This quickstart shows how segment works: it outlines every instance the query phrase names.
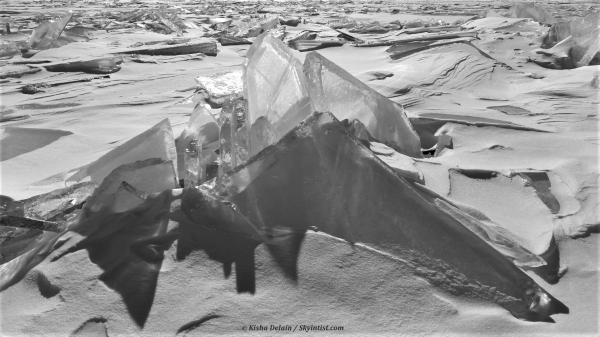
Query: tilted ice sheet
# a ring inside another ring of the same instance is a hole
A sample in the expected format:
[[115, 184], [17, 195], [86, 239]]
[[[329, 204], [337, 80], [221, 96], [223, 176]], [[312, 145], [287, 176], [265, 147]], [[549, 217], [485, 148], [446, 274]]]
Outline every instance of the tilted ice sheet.
[[171, 127], [168, 119], [165, 119], [151, 128], [121, 145], [104, 155], [94, 162], [82, 168], [68, 179], [72, 181], [80, 181], [89, 176], [92, 182], [100, 183], [112, 170], [122, 165], [145, 159], [156, 158], [172, 161], [176, 170], [177, 166], [177, 157], [174, 139]]

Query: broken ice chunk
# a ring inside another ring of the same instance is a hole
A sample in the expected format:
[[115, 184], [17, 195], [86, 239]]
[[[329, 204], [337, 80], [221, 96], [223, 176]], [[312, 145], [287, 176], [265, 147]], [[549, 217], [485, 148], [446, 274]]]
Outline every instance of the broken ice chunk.
[[66, 181], [77, 182], [89, 177], [94, 182], [98, 184], [111, 172], [116, 168], [124, 164], [128, 164], [137, 161], [153, 158], [157, 158], [173, 162], [174, 167], [177, 171], [177, 156], [172, 129], [168, 119], [164, 119], [153, 127], [122, 144], [104, 155], [94, 162], [85, 166], [70, 177]]
[[241, 69], [229, 72], [213, 74], [205, 76], [199, 76], [195, 79], [198, 84], [197, 94], [204, 95], [206, 96], [205, 100], [213, 108], [220, 108], [224, 101], [231, 98], [241, 97], [243, 92], [243, 73]]
[[221, 172], [234, 168], [239, 164], [247, 160], [247, 139], [240, 137], [244, 132], [238, 132], [239, 127], [244, 121], [247, 110], [245, 100], [239, 98], [237, 99], [230, 99], [224, 104], [220, 114], [225, 119], [225, 123], [221, 126], [220, 135], [220, 166]]
[[247, 123], [249, 134], [249, 155], [254, 155], [267, 146], [273, 144], [310, 114], [312, 110], [307, 83], [303, 73], [301, 64], [283, 43], [268, 33], [258, 37], [247, 53], [248, 60], [245, 72], [245, 93], [248, 103], [248, 114]]
[[204, 103], [199, 102], [195, 108], [186, 127], [180, 136], [177, 138], [176, 143], [178, 166], [178, 174], [180, 178], [184, 180], [184, 184], [194, 186], [202, 182], [206, 174], [206, 166], [210, 163], [216, 160], [216, 155], [214, 150], [218, 147], [219, 133], [219, 127], [213, 119]]
[[377, 92], [332, 62], [316, 52], [307, 54], [304, 65], [304, 71], [308, 80], [310, 93], [316, 111], [328, 111], [334, 114], [338, 119], [357, 119], [365, 125], [371, 135], [380, 142], [387, 144], [405, 155], [416, 157], [421, 157], [420, 140], [406, 116], [402, 107]]
[[29, 42], [31, 49], [45, 49], [52, 48], [57, 46], [57, 40], [63, 31], [65, 27], [70, 20], [73, 14], [72, 12], [68, 12], [68, 13], [61, 17], [57, 19], [43, 22], [37, 27], [33, 31], [30, 37]]
[[184, 149], [183, 156], [183, 164], [184, 172], [180, 176], [183, 178], [185, 187], [191, 186], [195, 186], [199, 184], [204, 180], [206, 172], [205, 166], [202, 160], [202, 144], [196, 139], [192, 139]]

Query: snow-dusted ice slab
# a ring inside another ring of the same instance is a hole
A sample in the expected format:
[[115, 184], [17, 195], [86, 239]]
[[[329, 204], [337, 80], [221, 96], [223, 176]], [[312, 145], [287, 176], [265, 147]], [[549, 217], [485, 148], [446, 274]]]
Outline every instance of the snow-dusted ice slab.
[[377, 92], [332, 62], [316, 52], [307, 54], [304, 65], [304, 71], [309, 83], [309, 88], [314, 106], [317, 111], [325, 111], [333, 113], [339, 119], [357, 119], [363, 123], [374, 138], [394, 148], [404, 154], [415, 157], [421, 157], [420, 140], [410, 123], [402, 107]]

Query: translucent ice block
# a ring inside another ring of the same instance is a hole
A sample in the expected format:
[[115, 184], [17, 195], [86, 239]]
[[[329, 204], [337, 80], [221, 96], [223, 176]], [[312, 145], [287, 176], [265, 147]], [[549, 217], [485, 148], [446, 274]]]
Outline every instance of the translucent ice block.
[[31, 48], [36, 49], [46, 49], [55, 47], [59, 46], [55, 43], [63, 31], [65, 27], [70, 20], [73, 14], [72, 12], [69, 12], [57, 19], [43, 22], [37, 27], [33, 31], [30, 37], [29, 41]]
[[310, 95], [316, 111], [331, 112], [339, 119], [357, 119], [364, 124], [373, 138], [392, 147], [402, 153], [414, 157], [421, 157], [420, 141], [404, 112], [403, 108], [377, 92], [332, 62], [316, 52], [312, 52], [307, 55], [304, 65], [304, 71], [309, 85]]
[[310, 114], [312, 110], [307, 83], [303, 73], [301, 63], [294, 56], [289, 48], [284, 45], [281, 41], [266, 33], [257, 38], [247, 54], [248, 59], [245, 71], [245, 96], [248, 102], [248, 114], [247, 123], [249, 134], [249, 154], [254, 155], [267, 146], [273, 144]]

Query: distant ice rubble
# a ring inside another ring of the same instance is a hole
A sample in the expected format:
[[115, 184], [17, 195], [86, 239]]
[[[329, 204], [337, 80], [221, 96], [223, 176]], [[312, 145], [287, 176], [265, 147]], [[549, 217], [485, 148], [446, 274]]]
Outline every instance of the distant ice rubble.
[[21, 202], [2, 197], [3, 263], [0, 267], [0, 290], [20, 281], [30, 269], [48, 257], [51, 262], [77, 250], [86, 249], [91, 260], [103, 270], [100, 280], [120, 294], [134, 321], [143, 328], [151, 307], [164, 252], [177, 240], [177, 256], [182, 259], [193, 250], [204, 250], [210, 258], [222, 262], [226, 277], [235, 264], [237, 291], [254, 293], [254, 248], [263, 243], [287, 278], [302, 283], [296, 264], [306, 231], [321, 231], [354, 243], [361, 243], [399, 257], [418, 275], [450, 293], [496, 302], [520, 319], [552, 322], [551, 314], [569, 312], [566, 306], [543, 289], [520, 268], [542, 268], [547, 262], [480, 211], [450, 200], [425, 186], [414, 161], [422, 157], [420, 140], [403, 109], [319, 54], [310, 53], [302, 65], [279, 39], [264, 33], [251, 48], [243, 75], [225, 74], [200, 78], [196, 106], [183, 133], [176, 139], [167, 119], [76, 171], [67, 179], [68, 187]]
[[543, 38], [542, 44], [541, 48], [536, 49], [531, 57], [532, 61], [544, 67], [554, 69], [570, 69], [590, 65], [600, 65], [600, 14], [596, 12], [581, 18], [575, 18], [566, 22], [562, 21], [553, 24]]

